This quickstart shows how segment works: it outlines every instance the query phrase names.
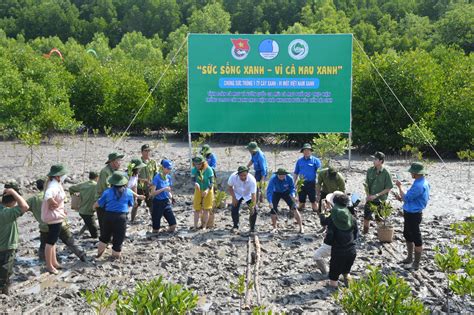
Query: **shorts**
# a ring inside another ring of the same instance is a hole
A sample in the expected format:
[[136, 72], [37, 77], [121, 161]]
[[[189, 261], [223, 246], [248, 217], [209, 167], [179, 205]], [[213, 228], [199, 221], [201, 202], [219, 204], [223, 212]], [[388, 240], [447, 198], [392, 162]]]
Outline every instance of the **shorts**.
[[422, 246], [422, 238], [420, 228], [420, 224], [422, 220], [422, 212], [415, 213], [411, 213], [404, 211], [404, 227], [403, 234], [407, 242], [413, 242], [417, 248], [418, 247]]
[[298, 199], [300, 203], [304, 203], [306, 201], [306, 197], [308, 197], [310, 202], [313, 203], [316, 201], [316, 194], [315, 181], [304, 181], [304, 183], [302, 187], [301, 186], [301, 190], [298, 194]]
[[193, 206], [196, 211], [205, 210], [210, 210], [213, 208], [214, 198], [214, 193], [213, 189], [210, 189], [204, 199], [202, 199], [201, 194], [201, 190], [195, 189], [193, 201]]
[[373, 212], [370, 209], [370, 205], [373, 204], [377, 205], [378, 207], [381, 203], [381, 201], [377, 200], [372, 200], [374, 201], [370, 201], [366, 202], [366, 203], [364, 207], [364, 219], [367, 220], [374, 220]]
[[46, 240], [46, 244], [53, 245], [58, 241], [61, 230], [62, 223], [58, 223], [54, 224], [48, 224], [48, 228], [49, 228]]

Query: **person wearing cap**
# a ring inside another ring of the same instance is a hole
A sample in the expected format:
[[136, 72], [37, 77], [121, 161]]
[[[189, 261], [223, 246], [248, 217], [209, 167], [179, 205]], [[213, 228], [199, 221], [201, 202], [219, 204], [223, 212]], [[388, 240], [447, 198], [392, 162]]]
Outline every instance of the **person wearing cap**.
[[272, 176], [269, 181], [266, 193], [267, 195], [267, 199], [269, 203], [271, 211], [270, 210], [271, 218], [272, 222], [273, 232], [276, 232], [277, 228], [277, 224], [278, 206], [280, 199], [284, 200], [290, 209], [290, 211], [293, 211], [298, 224], [299, 224], [300, 233], [303, 233], [303, 228], [299, 212], [296, 208], [296, 204], [295, 199], [296, 192], [294, 183], [293, 179], [285, 169], [279, 168]]
[[[41, 178], [36, 181], [36, 186], [39, 191], [40, 192], [27, 199], [27, 201], [29, 208], [39, 225], [40, 235], [40, 244], [38, 252], [39, 259], [44, 262], [45, 258], [45, 250], [49, 229], [48, 225], [41, 220], [42, 206], [44, 198], [44, 191], [45, 179]], [[61, 225], [59, 234], [59, 238], [68, 248], [72, 252], [82, 261], [86, 261], [86, 254], [80, 247], [75, 244], [75, 241], [66, 217], [65, 217]], [[94, 189], [90, 194], [93, 203], [95, 199], [95, 186]]]
[[[113, 152], [108, 155], [108, 160], [105, 162], [106, 166], [100, 171], [99, 175], [99, 179], [97, 183], [96, 199], [100, 198], [105, 190], [109, 187], [108, 178], [112, 176], [113, 172], [119, 170], [121, 165], [121, 161], [124, 156], [116, 152]], [[103, 218], [105, 214], [105, 210], [101, 207], [97, 207], [96, 210], [99, 225], [99, 229], [102, 230], [103, 228]]]
[[352, 215], [347, 207], [350, 198], [345, 194], [338, 194], [332, 196], [332, 202], [334, 205], [331, 211], [330, 219], [328, 223], [327, 231], [324, 243], [331, 246], [331, 254], [329, 270], [329, 285], [332, 287], [337, 287], [339, 276], [342, 274], [347, 283], [350, 279], [350, 271], [355, 260], [357, 252], [356, 251], [356, 241], [358, 234], [357, 220]]
[[17, 185], [11, 183], [5, 185], [0, 206], [0, 294], [9, 295], [10, 277], [13, 271], [13, 267], [15, 259], [15, 255], [19, 242], [19, 235], [18, 231], [17, 218], [21, 216], [28, 211], [29, 207], [25, 200], [21, 196]]
[[373, 205], [379, 206], [382, 201], [386, 201], [389, 193], [393, 187], [392, 179], [390, 174], [384, 166], [385, 154], [378, 151], [372, 156], [373, 160], [373, 166], [368, 169], [364, 185], [366, 189], [366, 203], [364, 209], [364, 220], [363, 233], [367, 234], [369, 230], [370, 220], [373, 220], [373, 214], [370, 209], [372, 204]]
[[255, 177], [251, 174], [249, 174], [249, 169], [245, 166], [239, 166], [237, 171], [231, 174], [228, 180], [228, 191], [232, 198], [232, 205], [231, 212], [233, 223], [232, 233], [237, 233], [239, 229], [239, 212], [242, 201], [249, 205], [250, 216], [249, 218], [250, 228], [250, 232], [254, 232], [257, 216], [257, 210], [256, 206], [257, 196], [257, 183]]
[[79, 214], [83, 220], [90, 234], [91, 238], [98, 239], [98, 228], [96, 223], [95, 212], [93, 205], [94, 205], [96, 198], [97, 182], [99, 175], [95, 172], [91, 171], [89, 174], [89, 180], [69, 187], [69, 193], [71, 194], [80, 193], [81, 201], [79, 207]]
[[[134, 196], [139, 194], [138, 193], [138, 189], [139, 175], [140, 170], [146, 167], [146, 166], [145, 162], [144, 164], [141, 159], [132, 159], [130, 163], [127, 166], [127, 174], [129, 178], [129, 180], [127, 186], [130, 189], [135, 193]], [[137, 212], [138, 211], [133, 211], [134, 209], [138, 209], [138, 201], [136, 197], [135, 196], [135, 200], [134, 205], [131, 212], [131, 222], [134, 222]]]
[[172, 192], [171, 194], [172, 179], [170, 174], [173, 167], [171, 161], [165, 159], [161, 161], [161, 166], [158, 172], [153, 179], [150, 195], [153, 199], [152, 213], [152, 225], [154, 234], [160, 231], [162, 217], [164, 216], [169, 226], [168, 231], [173, 233], [176, 229], [177, 223], [175, 216], [172, 210]]
[[[103, 254], [107, 247], [112, 238], [112, 257], [117, 259], [121, 257], [122, 247], [123, 242], [126, 236], [127, 220], [127, 216], [130, 207], [134, 206], [134, 194], [128, 187], [127, 189], [128, 180], [125, 174], [116, 170], [108, 180], [111, 187], [105, 190], [99, 199], [94, 205], [95, 208], [99, 207], [104, 208], [105, 212], [103, 219], [103, 229], [101, 229], [99, 238], [97, 258], [99, 258]], [[144, 199], [144, 195], [139, 195], [138, 198]]]
[[321, 167], [321, 163], [319, 159], [312, 155], [313, 149], [310, 143], [305, 143], [301, 149], [300, 148], [300, 153], [303, 153], [303, 157], [297, 160], [295, 167], [293, 177], [296, 184], [298, 179], [298, 178], [302, 178], [304, 181], [303, 185], [298, 193], [299, 210], [303, 210], [305, 205], [306, 200], [307, 196], [312, 206], [313, 211], [318, 211], [318, 203], [316, 203], [316, 186], [317, 170]]
[[328, 166], [330, 167], [322, 169], [318, 172], [316, 188], [316, 202], [318, 203], [318, 207], [321, 212], [322, 201], [328, 194], [336, 191], [340, 191], [345, 192], [345, 180], [342, 174], [338, 172], [336, 168], [332, 166]]
[[[146, 196], [145, 203], [151, 213], [153, 201], [151, 200], [154, 198], [150, 198], [150, 189], [152, 185], [152, 181], [158, 171], [158, 166], [155, 160], [151, 159], [151, 149], [148, 144], [144, 144], [141, 148], [141, 161], [146, 165], [139, 170], [138, 177], [138, 182], [137, 193]], [[131, 215], [131, 221], [133, 222], [136, 217], [138, 210], [138, 208], [141, 204], [141, 200], [138, 199], [136, 205], [132, 208]]]
[[209, 212], [212, 211], [214, 200], [214, 193], [213, 189], [214, 181], [214, 173], [211, 167], [208, 165], [203, 156], [199, 155], [192, 159], [194, 166], [191, 172], [191, 174], [195, 187], [193, 202], [194, 211], [194, 229], [198, 229], [199, 218], [201, 218], [201, 226], [206, 231], [209, 218]]
[[214, 171], [214, 175], [216, 174], [217, 160], [215, 155], [212, 151], [210, 146], [208, 144], [204, 144], [206, 145], [203, 145], [200, 151], [200, 154], [206, 159], [207, 163], [212, 169]]
[[[427, 174], [423, 164], [418, 162], [413, 162], [408, 171], [411, 175], [414, 181], [409, 190], [405, 194], [401, 182], [397, 180], [396, 185], [399, 190], [398, 200], [403, 202], [404, 226], [403, 234], [405, 238], [407, 247], [407, 258], [401, 262], [406, 265], [405, 268], [409, 269], [418, 270], [420, 263], [422, 253], [423, 245], [420, 229], [420, 225], [422, 220], [422, 212], [426, 207], [429, 200], [430, 187], [425, 175]], [[414, 251], [414, 261], [413, 258], [413, 249]]]
[[262, 203], [263, 197], [261, 191], [261, 187], [262, 187], [267, 175], [267, 171], [268, 171], [266, 158], [264, 154], [258, 146], [256, 142], [250, 142], [246, 147], [251, 154], [251, 160], [248, 162], [247, 167], [248, 168], [253, 165], [255, 173], [255, 177], [257, 184], [257, 200]]
[[45, 252], [46, 270], [53, 274], [58, 274], [58, 269], [62, 268], [57, 261], [56, 248], [56, 243], [59, 238], [62, 224], [66, 216], [66, 214], [64, 202], [66, 197], [65, 192], [63, 187], [63, 183], [66, 177], [67, 171], [66, 167], [62, 164], [58, 164], [51, 166], [50, 171], [47, 175], [48, 179], [45, 185], [45, 192], [43, 201], [41, 207], [41, 220], [48, 225], [48, 232], [46, 240]]
[[[328, 226], [331, 219], [331, 211], [336, 203], [334, 201], [335, 199], [339, 207], [343, 207], [348, 203], [348, 199], [341, 195], [346, 195], [340, 191], [335, 191], [330, 193], [325, 196], [324, 202], [321, 203], [319, 218], [320, 218], [320, 224], [325, 228]], [[318, 267], [323, 275], [328, 274], [328, 267], [324, 259], [331, 257], [331, 244], [329, 244], [327, 238], [326, 239], [327, 234], [326, 234], [322, 244], [315, 252], [313, 257]]]

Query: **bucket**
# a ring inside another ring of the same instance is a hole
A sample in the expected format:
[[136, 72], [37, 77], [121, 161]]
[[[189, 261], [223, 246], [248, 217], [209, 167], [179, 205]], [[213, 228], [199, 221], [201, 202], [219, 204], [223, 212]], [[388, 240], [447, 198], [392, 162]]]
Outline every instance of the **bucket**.
[[394, 232], [394, 228], [391, 226], [379, 226], [377, 230], [377, 234], [379, 241], [387, 243], [389, 243], [393, 241]]
[[78, 211], [80, 207], [81, 202], [81, 198], [79, 194], [72, 194], [71, 197], [71, 209]]

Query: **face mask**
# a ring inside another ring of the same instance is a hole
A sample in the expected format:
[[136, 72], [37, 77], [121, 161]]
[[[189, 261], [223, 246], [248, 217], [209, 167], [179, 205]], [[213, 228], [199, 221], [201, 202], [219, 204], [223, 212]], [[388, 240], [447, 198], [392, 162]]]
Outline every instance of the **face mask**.
[[63, 183], [64, 183], [64, 182], [67, 177], [67, 175], [62, 175], [60, 178], [60, 182]]

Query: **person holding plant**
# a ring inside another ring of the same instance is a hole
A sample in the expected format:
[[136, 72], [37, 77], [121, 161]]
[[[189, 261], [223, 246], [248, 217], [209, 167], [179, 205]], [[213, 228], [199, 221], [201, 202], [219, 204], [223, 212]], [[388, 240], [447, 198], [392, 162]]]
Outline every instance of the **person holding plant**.
[[152, 225], [154, 233], [158, 233], [161, 226], [161, 218], [164, 216], [169, 225], [168, 232], [175, 232], [177, 225], [176, 219], [172, 210], [172, 199], [173, 201], [171, 190], [172, 181], [171, 176], [172, 165], [171, 161], [165, 159], [161, 161], [161, 166], [158, 172], [153, 179], [150, 191], [150, 197], [153, 198], [152, 215]]
[[[141, 160], [145, 165], [145, 167], [139, 169], [138, 181], [137, 194], [146, 196], [145, 203], [151, 214], [153, 202], [153, 198], [150, 198], [150, 189], [152, 185], [152, 181], [158, 171], [158, 167], [156, 161], [151, 158], [151, 149], [148, 144], [144, 144], [141, 148]], [[133, 223], [137, 215], [138, 209], [142, 201], [138, 199], [131, 212], [131, 220]]]
[[267, 170], [268, 171], [266, 158], [264, 154], [258, 146], [256, 142], [250, 142], [246, 147], [249, 151], [251, 155], [251, 160], [247, 164], [247, 168], [253, 165], [255, 173], [255, 177], [257, 184], [257, 199], [260, 203], [263, 201], [262, 188], [264, 184], [267, 174]]
[[47, 175], [48, 179], [44, 187], [46, 187], [41, 209], [41, 220], [48, 225], [48, 232], [46, 240], [45, 252], [46, 270], [53, 274], [58, 274], [58, 269], [62, 268], [57, 261], [56, 248], [56, 243], [60, 235], [62, 223], [66, 217], [66, 214], [64, 202], [66, 197], [63, 186], [63, 183], [66, 177], [67, 171], [65, 167], [61, 164], [51, 166], [50, 171]]
[[3, 192], [2, 201], [0, 205], [0, 294], [9, 295], [10, 277], [13, 271], [13, 267], [15, 259], [15, 253], [19, 243], [19, 235], [18, 231], [17, 218], [21, 216], [28, 211], [29, 207], [25, 200], [21, 197], [17, 184], [7, 183]]
[[277, 224], [278, 206], [280, 199], [283, 199], [287, 204], [292, 212], [293, 212], [299, 226], [299, 233], [304, 233], [300, 214], [296, 207], [295, 197], [296, 191], [293, 179], [285, 169], [279, 168], [272, 176], [269, 181], [267, 189], [267, 199], [269, 203], [273, 230], [272, 232], [277, 232]]
[[352, 215], [350, 211], [347, 207], [349, 203], [349, 197], [345, 194], [331, 194], [326, 197], [329, 202], [334, 205], [331, 211], [330, 220], [328, 224], [327, 232], [324, 243], [331, 246], [331, 255], [329, 271], [329, 286], [337, 288], [339, 276], [342, 274], [346, 282], [350, 280], [350, 271], [355, 260], [356, 256], [356, 241], [358, 234], [357, 220]]
[[368, 169], [364, 185], [366, 190], [367, 197], [366, 198], [366, 203], [364, 209], [364, 219], [363, 234], [367, 234], [369, 230], [370, 222], [373, 218], [373, 212], [371, 209], [371, 205], [379, 206], [382, 201], [386, 201], [389, 193], [393, 187], [392, 179], [389, 172], [384, 166], [385, 154], [378, 151], [372, 156], [373, 160], [373, 166]]
[[[427, 174], [422, 163], [418, 162], [413, 162], [408, 170], [414, 180], [412, 185], [409, 190], [405, 193], [402, 186], [401, 182], [397, 180], [396, 184], [399, 190], [398, 200], [403, 202], [404, 227], [403, 234], [405, 238], [407, 247], [407, 258], [400, 263], [406, 264], [405, 268], [414, 270], [418, 270], [420, 263], [423, 247], [422, 237], [420, 230], [420, 226], [422, 219], [422, 212], [426, 207], [429, 200], [430, 187], [425, 175]], [[414, 260], [413, 257], [413, 249], [414, 251]]]
[[212, 211], [214, 200], [214, 193], [213, 189], [214, 179], [214, 173], [211, 167], [208, 165], [203, 156], [199, 155], [193, 158], [193, 162], [194, 166], [191, 172], [192, 179], [195, 185], [195, 189], [193, 201], [194, 213], [194, 229], [198, 229], [199, 220], [201, 217], [201, 225], [203, 230], [206, 230], [209, 218], [209, 212]]
[[298, 194], [299, 205], [299, 209], [301, 212], [304, 208], [307, 196], [311, 204], [313, 211], [318, 212], [318, 203], [316, 203], [316, 186], [317, 170], [321, 167], [321, 163], [319, 159], [312, 155], [313, 149], [310, 143], [305, 143], [301, 149], [300, 148], [300, 153], [303, 153], [303, 157], [297, 160], [295, 167], [293, 178], [295, 183], [297, 182], [298, 178], [302, 178], [305, 181]]
[[238, 233], [239, 227], [239, 211], [242, 202], [246, 202], [249, 207], [250, 215], [249, 220], [251, 233], [255, 231], [255, 228], [257, 216], [256, 200], [257, 188], [257, 182], [253, 175], [249, 174], [249, 169], [245, 166], [239, 166], [237, 171], [231, 174], [228, 180], [228, 191], [232, 198], [232, 207], [231, 212], [233, 223], [232, 233]]
[[321, 211], [322, 200], [330, 193], [337, 191], [345, 192], [345, 180], [342, 174], [333, 166], [329, 166], [328, 168], [321, 169], [318, 173], [316, 187], [316, 202], [318, 203], [318, 207]]
[[146, 164], [144, 163], [139, 159], [132, 159], [130, 163], [128, 164], [127, 169], [127, 174], [129, 178], [127, 186], [127, 188], [131, 189], [134, 193], [135, 198], [134, 205], [132, 209], [132, 213], [131, 222], [135, 222], [134, 221], [136, 215], [136, 211], [134, 217], [133, 215], [133, 209], [138, 208], [138, 200], [135, 195], [138, 195], [138, 190], [139, 174], [140, 170], [146, 167]]
[[[112, 238], [112, 257], [118, 259], [121, 257], [122, 247], [123, 242], [126, 236], [127, 223], [126, 225], [128, 211], [134, 204], [134, 193], [127, 187], [128, 181], [127, 177], [121, 172], [115, 171], [109, 179], [107, 180], [111, 187], [105, 190], [94, 206], [95, 208], [100, 207], [104, 209], [105, 213], [103, 219], [103, 229], [99, 238], [97, 258], [101, 257], [107, 247]], [[144, 199], [146, 197], [139, 194], [138, 198]]]

